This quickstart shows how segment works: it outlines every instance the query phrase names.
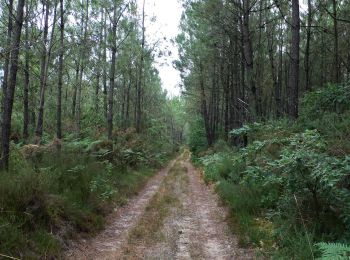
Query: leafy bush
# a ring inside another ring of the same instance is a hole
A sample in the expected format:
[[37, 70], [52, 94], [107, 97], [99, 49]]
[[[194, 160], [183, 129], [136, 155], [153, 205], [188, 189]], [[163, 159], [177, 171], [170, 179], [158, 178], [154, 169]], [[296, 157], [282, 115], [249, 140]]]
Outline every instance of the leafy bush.
[[[287, 120], [274, 121], [263, 123], [255, 123], [230, 132], [237, 137], [247, 134], [249, 142], [248, 146], [237, 150], [218, 149], [199, 160], [203, 166], [205, 179], [216, 183], [218, 192], [232, 211], [232, 216], [235, 229], [239, 231], [242, 244], [251, 243], [271, 257], [278, 259], [283, 258], [306, 259], [312, 258], [316, 251], [312, 245], [314, 242], [327, 241], [339, 241], [350, 242], [350, 180], [349, 176], [350, 168], [350, 143], [348, 139], [350, 132], [350, 86], [329, 86], [329, 87], [306, 95], [302, 102], [301, 115], [300, 119], [293, 123]], [[318, 246], [327, 258], [327, 244], [321, 244]], [[343, 255], [341, 248], [345, 247], [337, 247]]]
[[328, 112], [333, 112], [339, 114], [344, 113], [345, 111], [350, 109], [350, 87], [349, 83], [344, 85], [330, 85], [324, 88], [308, 93], [301, 101], [300, 118], [304, 121], [311, 121], [315, 120], [320, 117], [323, 113]]

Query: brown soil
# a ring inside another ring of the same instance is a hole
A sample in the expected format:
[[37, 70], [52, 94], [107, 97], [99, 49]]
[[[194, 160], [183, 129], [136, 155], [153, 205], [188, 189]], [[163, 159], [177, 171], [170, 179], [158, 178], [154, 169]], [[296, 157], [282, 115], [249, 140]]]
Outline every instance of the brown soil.
[[[237, 241], [226, 222], [228, 211], [220, 205], [218, 197], [210, 188], [204, 184], [200, 175], [185, 155], [178, 157], [176, 164], [172, 162], [169, 166], [161, 171], [151, 180], [140, 194], [134, 198], [124, 207], [119, 209], [111, 216], [111, 220], [105, 231], [90, 241], [83, 241], [74, 246], [66, 255], [68, 259], [211, 259], [255, 259], [252, 250], [238, 248]], [[176, 200], [176, 204], [171, 202]]]

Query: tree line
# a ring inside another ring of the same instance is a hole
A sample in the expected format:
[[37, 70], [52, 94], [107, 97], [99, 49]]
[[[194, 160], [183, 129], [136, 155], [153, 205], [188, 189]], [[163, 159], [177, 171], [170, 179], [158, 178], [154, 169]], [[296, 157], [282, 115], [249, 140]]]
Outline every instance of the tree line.
[[227, 1], [217, 0], [192, 1], [187, 0], [184, 3], [185, 10], [181, 24], [182, 33], [176, 38], [179, 46], [180, 58], [174, 65], [181, 71], [183, 82], [183, 91], [187, 101], [188, 109], [198, 115], [197, 120], [204, 128], [208, 145], [212, 145], [219, 138], [228, 139], [230, 131], [250, 122], [281, 118], [285, 116], [293, 120], [298, 117], [299, 98], [305, 93], [329, 83], [340, 83], [350, 79], [350, 44], [349, 40], [350, 6], [349, 1], [325, 0], [290, 1], [282, 0], [231, 0]]
[[27, 0], [8, 0], [1, 2], [0, 9], [1, 50], [2, 92], [2, 131], [1, 154], [3, 168], [8, 168], [11, 140], [21, 139], [26, 143], [41, 144], [46, 135], [54, 135], [59, 139], [69, 134], [74, 133], [82, 135], [87, 128], [101, 128], [101, 132], [105, 132], [111, 141], [114, 130], [134, 127], [139, 134], [146, 128], [151, 126], [155, 119], [161, 120], [167, 129], [173, 128], [169, 114], [172, 110], [168, 108], [166, 92], [162, 90], [161, 83], [155, 64], [155, 56], [159, 54], [157, 43], [147, 42], [145, 31], [145, 0], [142, 7], [138, 7], [136, 1], [120, 0], [97, 1], [89, 0], [74, 1], [56, 0], [33, 1]]

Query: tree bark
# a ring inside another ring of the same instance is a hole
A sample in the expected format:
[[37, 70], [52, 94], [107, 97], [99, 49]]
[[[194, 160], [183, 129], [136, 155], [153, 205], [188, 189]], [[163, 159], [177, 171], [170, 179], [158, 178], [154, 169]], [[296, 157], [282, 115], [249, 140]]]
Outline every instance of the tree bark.
[[110, 83], [108, 97], [108, 108], [107, 123], [108, 139], [112, 141], [113, 123], [113, 107], [115, 82], [115, 78], [116, 54], [117, 49], [116, 42], [117, 19], [117, 7], [115, 2], [114, 4], [114, 9], [113, 22], [111, 36], [111, 53], [112, 57], [111, 58], [110, 79]]
[[104, 14], [104, 10], [105, 9], [101, 8], [101, 19], [100, 23], [101, 23], [100, 27], [100, 31], [99, 36], [100, 38], [98, 54], [97, 75], [96, 81], [95, 96], [95, 113], [98, 114], [99, 110], [99, 99], [100, 87], [101, 69], [101, 55], [102, 57], [101, 49], [104, 43], [103, 36], [103, 32]]
[[8, 24], [6, 46], [6, 51], [4, 57], [4, 67], [3, 69], [4, 73], [3, 77], [2, 94], [2, 104], [1, 110], [2, 108], [2, 113], [4, 113], [4, 107], [5, 103], [6, 95], [8, 80], [9, 67], [10, 63], [11, 43], [11, 38], [13, 26], [13, 0], [9, 0], [8, 7]]
[[84, 71], [86, 64], [86, 54], [87, 48], [86, 50], [87, 40], [87, 35], [89, 15], [89, 1], [91, 0], [87, 0], [86, 3], [86, 8], [85, 19], [83, 37], [82, 45], [81, 50], [81, 60], [79, 76], [79, 81], [77, 93], [77, 103], [76, 120], [78, 131], [80, 134], [81, 126], [81, 117], [82, 109], [81, 111], [82, 95], [82, 88]]
[[336, 0], [332, 0], [333, 8], [333, 16], [334, 36], [334, 70], [335, 68], [334, 75], [334, 79], [335, 83], [340, 83], [341, 79], [340, 72], [339, 50], [339, 41], [337, 13], [337, 2]]
[[108, 114], [107, 93], [108, 92], [107, 87], [107, 72], [106, 68], [107, 60], [107, 30], [106, 19], [107, 13], [104, 18], [104, 35], [103, 39], [104, 43], [103, 50], [103, 103], [104, 115], [107, 120]]
[[36, 131], [37, 142], [40, 142], [42, 137], [43, 131], [44, 112], [45, 100], [45, 94], [47, 83], [48, 71], [53, 43], [54, 34], [56, 18], [56, 11], [57, 3], [55, 3], [51, 37], [48, 49], [47, 50], [48, 36], [48, 30], [49, 8], [50, 10], [49, 0], [46, 0], [45, 20], [44, 24], [43, 39], [43, 51], [41, 63], [40, 87], [40, 100], [38, 116]]
[[247, 81], [249, 85], [249, 89], [250, 93], [249, 98], [249, 104], [251, 116], [251, 120], [255, 120], [259, 112], [258, 109], [258, 105], [256, 89], [256, 85], [254, 73], [254, 62], [252, 46], [250, 27], [250, 0], [243, 0], [243, 19], [242, 26], [243, 46], [244, 56], [246, 71]]
[[136, 101], [137, 107], [136, 105], [137, 110], [136, 115], [136, 130], [139, 134], [141, 131], [141, 115], [142, 111], [141, 107], [142, 97], [142, 86], [143, 72], [144, 58], [145, 38], [145, 0], [143, 0], [142, 24], [142, 32], [141, 47], [141, 51], [139, 68], [139, 72], [137, 86]]
[[18, 67], [18, 62], [20, 46], [21, 32], [23, 21], [23, 14], [24, 10], [25, 0], [18, 0], [17, 4], [16, 19], [14, 24], [13, 33], [11, 36], [12, 40], [11, 41], [10, 66], [8, 82], [6, 90], [6, 95], [4, 101], [4, 113], [2, 129], [2, 157], [1, 164], [2, 168], [8, 170], [9, 166], [10, 146], [11, 121], [13, 104], [16, 84]]
[[307, 91], [307, 92], [311, 90], [311, 86], [310, 79], [311, 81], [310, 74], [310, 48], [311, 36], [312, 16], [312, 7], [311, 0], [308, 0], [308, 7], [307, 26], [307, 35], [306, 39], [305, 58], [305, 91]]
[[291, 50], [290, 57], [291, 55], [290, 63], [289, 88], [290, 94], [290, 98], [289, 115], [292, 119], [296, 119], [298, 116], [298, 103], [299, 81], [299, 61], [300, 39], [300, 27], [299, 4], [299, 0], [292, 0], [292, 31]]
[[75, 79], [73, 92], [72, 105], [72, 118], [75, 118], [76, 112], [77, 93], [77, 91], [79, 82], [79, 78], [80, 64], [80, 54], [76, 62], [75, 75]]
[[62, 95], [63, 75], [63, 66], [64, 46], [64, 4], [63, 0], [60, 0], [60, 42], [59, 63], [58, 81], [57, 90], [57, 116], [56, 121], [57, 119], [56, 128], [57, 126], [56, 134], [58, 139], [62, 139], [62, 118], [61, 120], [62, 114]]
[[204, 78], [203, 67], [201, 63], [200, 65], [200, 86], [201, 106], [201, 111], [204, 121], [206, 134], [208, 146], [212, 146], [213, 142], [213, 138], [212, 137], [210, 123], [207, 105], [206, 97], [205, 93]]
[[29, 67], [29, 53], [30, 49], [29, 44], [29, 38], [28, 11], [28, 1], [26, 4], [26, 11], [27, 15], [25, 23], [25, 55], [24, 76], [24, 80], [23, 101], [23, 137], [26, 141], [27, 140], [29, 136], [29, 132], [28, 128], [29, 124], [29, 86], [30, 82]]

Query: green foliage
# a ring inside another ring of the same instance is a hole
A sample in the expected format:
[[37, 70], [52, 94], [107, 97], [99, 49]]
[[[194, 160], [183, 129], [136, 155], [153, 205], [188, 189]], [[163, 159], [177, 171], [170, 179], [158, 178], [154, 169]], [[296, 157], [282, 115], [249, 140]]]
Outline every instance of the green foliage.
[[322, 89], [308, 93], [301, 101], [301, 109], [300, 114], [301, 120], [308, 121], [312, 121], [318, 118], [325, 112], [344, 113], [345, 111], [350, 109], [350, 84], [345, 84], [343, 85], [330, 85]]
[[191, 151], [194, 155], [196, 155], [201, 151], [205, 150], [207, 148], [207, 144], [206, 135], [204, 128], [204, 123], [203, 119], [201, 119], [197, 118], [191, 125], [191, 127], [187, 142]]
[[317, 259], [321, 260], [342, 260], [349, 259], [350, 255], [350, 246], [348, 245], [343, 244], [339, 243], [327, 243], [321, 242], [323, 243], [317, 243], [316, 245], [319, 249], [323, 255]]
[[[232, 216], [235, 230], [239, 230], [241, 244], [252, 244], [270, 257], [278, 259], [312, 259], [315, 252], [313, 243], [319, 241], [344, 241], [348, 243], [350, 236], [349, 230], [350, 226], [350, 194], [349, 185], [350, 157], [346, 149], [348, 143], [345, 139], [349, 130], [344, 122], [349, 122], [349, 114], [347, 110], [347, 102], [340, 98], [339, 105], [334, 105], [335, 96], [347, 95], [348, 87], [341, 87], [341, 92], [331, 87], [310, 95], [305, 98], [316, 97], [321, 100], [325, 95], [328, 99], [331, 93], [335, 93], [330, 101], [325, 101], [323, 111], [332, 111], [323, 115], [319, 110], [315, 112], [316, 105], [303, 110], [306, 116], [319, 113], [317, 118], [304, 124], [303, 118], [293, 124], [287, 121], [268, 122], [264, 124], [252, 124], [230, 132], [235, 136], [248, 135], [249, 142], [248, 146], [238, 151], [223, 149], [200, 158], [200, 162], [203, 166], [205, 179], [216, 183], [218, 192], [232, 211]], [[334, 114], [339, 120], [333, 122], [337, 132], [328, 129], [330, 125], [325, 123], [334, 109], [343, 113]], [[334, 144], [335, 135], [344, 137], [344, 141], [336, 145], [344, 152], [335, 154], [330, 149]], [[326, 244], [321, 244], [321, 250], [326, 254]]]
[[91, 154], [92, 142], [86, 140], [74, 141], [69, 146], [64, 146], [60, 152], [55, 152], [47, 150], [39, 156], [25, 161], [19, 148], [14, 147], [11, 156], [12, 167], [9, 173], [2, 172], [0, 182], [0, 252], [7, 255], [32, 259], [43, 257], [52, 258], [59, 258], [62, 251], [62, 241], [73, 238], [79, 232], [94, 234], [104, 226], [104, 217], [117, 205], [123, 205], [130, 196], [135, 194], [142, 186], [146, 179], [155, 172], [149, 168], [127, 169], [121, 169], [110, 161], [104, 160]]

